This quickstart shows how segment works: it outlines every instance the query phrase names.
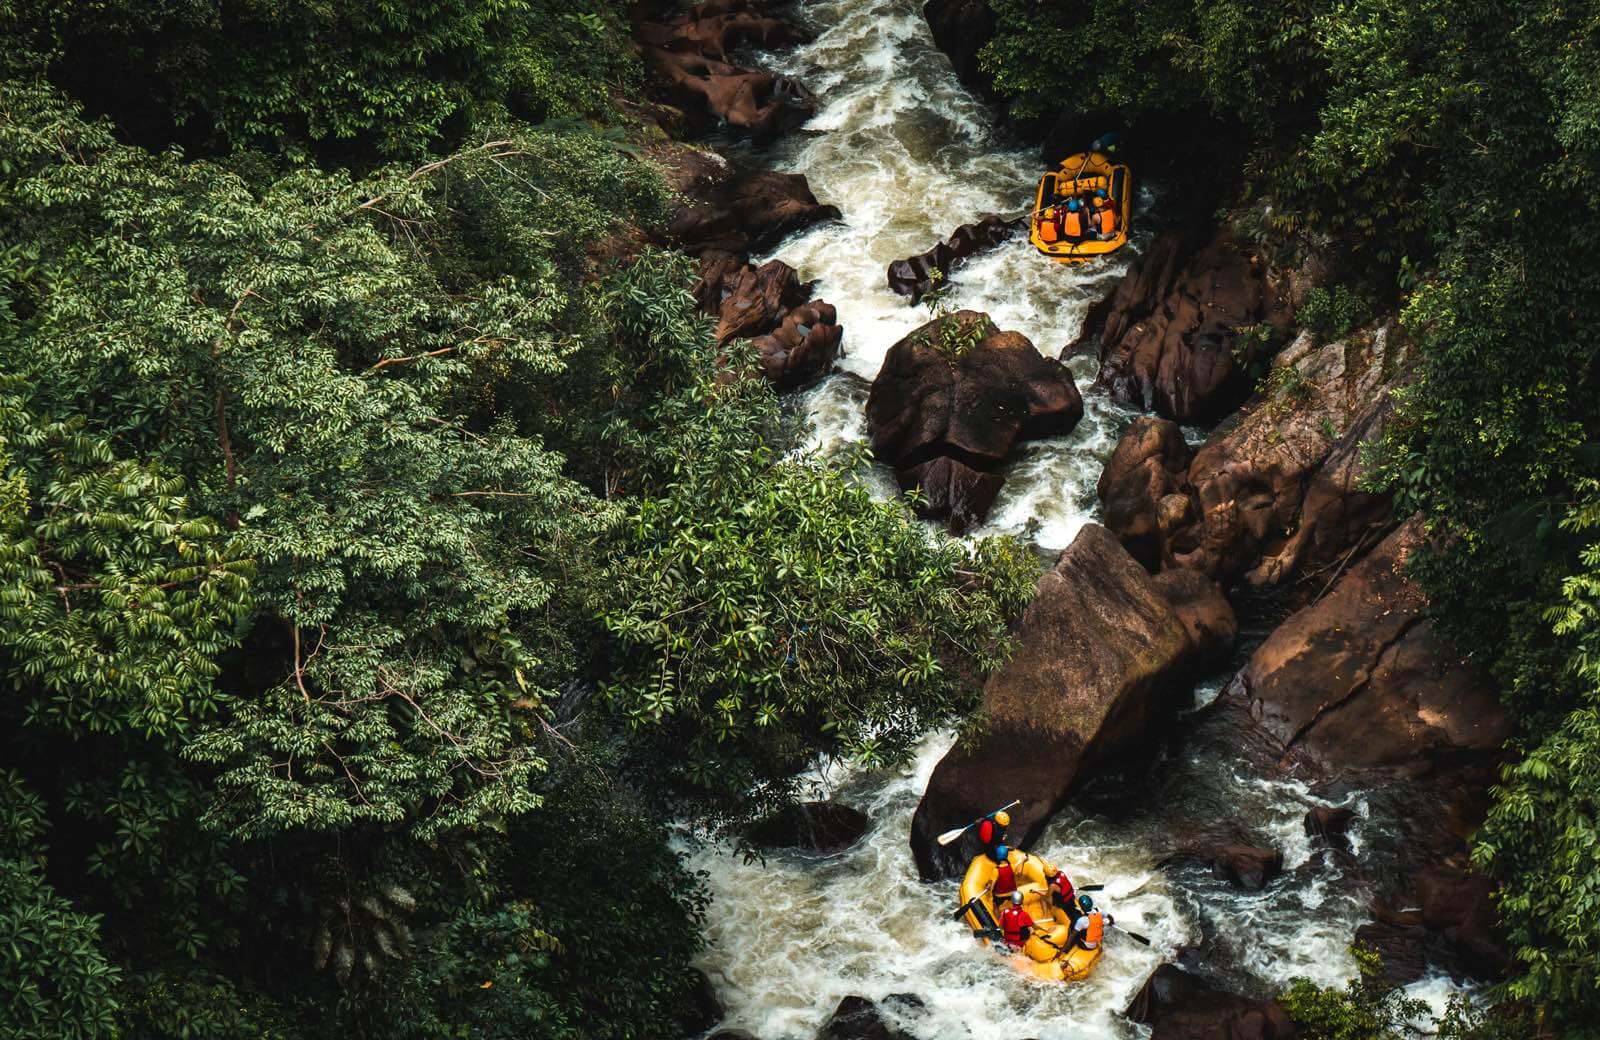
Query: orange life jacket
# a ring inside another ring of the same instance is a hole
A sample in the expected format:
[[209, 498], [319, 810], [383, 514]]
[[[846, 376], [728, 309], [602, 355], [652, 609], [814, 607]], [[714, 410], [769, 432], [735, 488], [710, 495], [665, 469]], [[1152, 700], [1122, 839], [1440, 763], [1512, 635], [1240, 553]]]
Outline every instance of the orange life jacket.
[[1100, 233], [1107, 234], [1114, 232], [1116, 225], [1116, 214], [1112, 205], [1108, 203], [1097, 212]]
[[1081, 210], [1067, 210], [1064, 216], [1064, 234], [1069, 237], [1081, 237], [1084, 232], [1084, 224]]
[[1086, 925], [1079, 930], [1079, 943], [1085, 949], [1096, 949], [1103, 938], [1104, 930], [1104, 921], [1102, 913], [1098, 911], [1093, 911], [1085, 916]]
[[1008, 895], [1016, 889], [1014, 870], [1009, 862], [1003, 862], [998, 865], [994, 886], [994, 893], [996, 897]]
[[1041, 214], [1038, 224], [1040, 240], [1047, 244], [1053, 243], [1059, 240], [1060, 234], [1057, 223], [1057, 216], [1054, 210], [1047, 210]]

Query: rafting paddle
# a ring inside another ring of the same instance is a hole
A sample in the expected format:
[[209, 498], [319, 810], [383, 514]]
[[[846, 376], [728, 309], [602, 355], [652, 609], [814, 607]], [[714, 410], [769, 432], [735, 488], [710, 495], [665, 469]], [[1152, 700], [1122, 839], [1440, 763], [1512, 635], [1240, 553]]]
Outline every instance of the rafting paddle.
[[1005, 811], [1021, 804], [1021, 799], [1016, 799], [1004, 806], [972, 821], [968, 824], [951, 830], [939, 835], [936, 840], [939, 845], [946, 846], [957, 840], [967, 831], [999, 812]]

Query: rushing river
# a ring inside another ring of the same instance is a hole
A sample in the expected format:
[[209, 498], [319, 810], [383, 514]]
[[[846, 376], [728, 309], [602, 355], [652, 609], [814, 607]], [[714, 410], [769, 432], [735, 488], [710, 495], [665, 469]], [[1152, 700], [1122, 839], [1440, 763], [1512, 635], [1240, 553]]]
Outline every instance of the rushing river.
[[[1061, 864], [1080, 882], [1106, 882], [1103, 901], [1125, 925], [1153, 939], [1152, 949], [1115, 935], [1091, 980], [1073, 987], [1033, 982], [981, 948], [950, 917], [956, 883], [920, 884], [907, 846], [912, 812], [950, 737], [936, 734], [902, 771], [817, 776], [818, 791], [868, 811], [873, 829], [852, 851], [829, 859], [779, 852], [752, 864], [716, 845], [693, 848], [691, 866], [707, 873], [713, 899], [702, 965], [729, 1011], [724, 1027], [746, 1028], [763, 1040], [810, 1040], [843, 995], [915, 994], [924, 1006], [903, 1021], [918, 1038], [992, 1040], [1134, 1037], [1141, 1031], [1118, 1015], [1156, 966], [1187, 948], [1203, 973], [1242, 992], [1265, 995], [1296, 975], [1334, 983], [1352, 972], [1346, 944], [1366, 913], [1374, 871], [1381, 868], [1387, 832], [1361, 791], [1321, 799], [1294, 782], [1264, 778], [1260, 757], [1242, 744], [1229, 712], [1197, 710], [1160, 763], [1132, 785], [1100, 784], [1053, 821], [1033, 850]], [[948, 60], [932, 43], [918, 0], [833, 0], [804, 6], [820, 35], [809, 45], [763, 60], [807, 82], [821, 98], [816, 118], [763, 157], [777, 168], [804, 173], [818, 197], [841, 208], [844, 220], [802, 232], [774, 250], [837, 307], [846, 330], [842, 370], [801, 399], [817, 447], [864, 441], [865, 390], [890, 346], [929, 316], [886, 288], [888, 262], [928, 248], [958, 225], [988, 212], [1016, 213], [1028, 205], [1039, 171], [1037, 153], [996, 136], [990, 111], [958, 84]], [[1086, 394], [1086, 418], [1069, 436], [1030, 445], [1014, 463], [985, 533], [1015, 532], [1046, 550], [1061, 549], [1095, 513], [1095, 484], [1104, 461], [1131, 416], [1098, 394]], [[987, 311], [1002, 328], [1021, 331], [1050, 356], [1077, 335], [1089, 304], [1123, 273], [1126, 259], [1074, 269], [1048, 263], [1017, 239], [957, 270], [950, 295], [953, 305]], [[1258, 894], [1217, 882], [1206, 867], [1157, 865], [1182, 836], [1222, 836], [1281, 849], [1285, 874]], [[1357, 860], [1327, 861], [1311, 848], [1300, 824], [1308, 804], [1355, 805]], [[1069, 361], [1081, 389], [1093, 380], [1092, 357]], [[1215, 677], [1198, 682], [1197, 709], [1216, 695]]]

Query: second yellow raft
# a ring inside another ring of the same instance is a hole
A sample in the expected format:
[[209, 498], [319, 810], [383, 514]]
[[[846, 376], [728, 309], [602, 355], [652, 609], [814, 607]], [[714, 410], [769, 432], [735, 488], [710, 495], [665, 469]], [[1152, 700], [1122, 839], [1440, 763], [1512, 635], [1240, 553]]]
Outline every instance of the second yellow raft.
[[[1047, 981], [1076, 981], [1085, 978], [1099, 958], [1103, 947], [1087, 950], [1071, 947], [1070, 918], [1064, 909], [1054, 906], [1050, 900], [1047, 879], [1055, 873], [1055, 868], [1039, 857], [1019, 850], [1011, 850], [1007, 857], [1024, 897], [1023, 906], [1036, 923], [1033, 936], [1011, 958], [1015, 967]], [[972, 860], [962, 881], [959, 893], [960, 905], [974, 904], [962, 918], [975, 930], [991, 927], [999, 920], [999, 910], [993, 898], [993, 886], [998, 866], [988, 855], [979, 855]]]

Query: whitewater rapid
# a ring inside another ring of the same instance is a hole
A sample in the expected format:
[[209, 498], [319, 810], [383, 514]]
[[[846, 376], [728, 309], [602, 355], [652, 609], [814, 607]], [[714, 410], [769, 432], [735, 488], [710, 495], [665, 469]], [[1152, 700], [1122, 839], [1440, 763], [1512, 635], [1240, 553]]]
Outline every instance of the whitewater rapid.
[[[1310, 846], [1301, 822], [1309, 805], [1345, 804], [1355, 809], [1357, 850], [1379, 833], [1359, 792], [1326, 801], [1301, 784], [1263, 779], [1218, 712], [1195, 712], [1191, 729], [1131, 793], [1092, 792], [1054, 819], [1033, 850], [1063, 866], [1078, 882], [1105, 882], [1102, 901], [1124, 924], [1154, 941], [1150, 949], [1116, 935], [1089, 981], [1068, 987], [1025, 979], [950, 919], [957, 885], [920, 883], [907, 845], [912, 813], [952, 736], [933, 734], [905, 768], [866, 774], [842, 768], [812, 777], [815, 797], [835, 797], [866, 811], [874, 823], [862, 843], [827, 859], [780, 851], [750, 863], [721, 845], [686, 845], [690, 866], [706, 875], [712, 899], [701, 965], [728, 1012], [720, 1028], [744, 1028], [763, 1040], [810, 1040], [843, 996], [913, 994], [921, 1005], [885, 1004], [915, 1037], [984, 1040], [1097, 1040], [1141, 1035], [1119, 1014], [1157, 966], [1192, 948], [1207, 977], [1250, 995], [1268, 995], [1297, 975], [1335, 984], [1354, 970], [1346, 945], [1366, 914], [1371, 882], [1347, 862], [1326, 860]], [[918, 0], [829, 0], [802, 5], [818, 34], [813, 43], [760, 60], [804, 81], [819, 95], [820, 109], [808, 125], [759, 157], [779, 169], [805, 174], [818, 198], [840, 208], [843, 218], [790, 237], [774, 250], [837, 307], [846, 332], [841, 370], [799, 399], [813, 448], [830, 450], [865, 442], [865, 392], [890, 346], [930, 316], [886, 288], [888, 262], [923, 250], [985, 212], [1018, 213], [1028, 206], [1040, 170], [1038, 155], [997, 135], [990, 110], [958, 84], [948, 59], [933, 46]], [[1047, 552], [1064, 548], [1096, 511], [1095, 484], [1105, 460], [1132, 416], [1097, 393], [1085, 393], [1086, 417], [1070, 435], [1028, 445], [1006, 470], [1007, 483], [982, 534], [1015, 533]], [[1051, 357], [1080, 332], [1088, 306], [1125, 273], [1126, 256], [1076, 269], [1047, 263], [1018, 238], [957, 270], [948, 302], [987, 312], [1001, 328], [1021, 331]], [[1227, 835], [1284, 851], [1285, 875], [1257, 894], [1230, 887], [1202, 866], [1158, 866], [1180, 832]], [[1066, 362], [1086, 392], [1097, 362], [1082, 356]], [[1214, 699], [1221, 680], [1197, 676], [1196, 709]], [[895, 490], [881, 467], [873, 478], [886, 496]]]

